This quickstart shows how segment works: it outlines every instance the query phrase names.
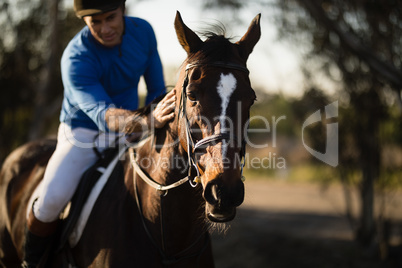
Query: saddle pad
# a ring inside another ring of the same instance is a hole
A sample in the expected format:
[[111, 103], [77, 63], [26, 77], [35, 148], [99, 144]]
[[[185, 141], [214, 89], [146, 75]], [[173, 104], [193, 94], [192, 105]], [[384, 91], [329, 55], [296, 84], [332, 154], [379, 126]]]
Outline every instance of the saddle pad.
[[77, 220], [74, 225], [74, 227], [69, 235], [68, 239], [70, 247], [74, 247], [78, 242], [86, 225], [88, 219], [91, 213], [93, 207], [98, 197], [109, 178], [121, 156], [126, 152], [126, 146], [118, 152], [118, 153], [106, 168], [100, 166], [96, 170], [103, 174], [97, 181], [95, 185], [93, 186], [91, 191], [85, 203], [82, 207], [81, 212]]
[[[127, 148], [124, 146], [118, 150], [115, 148], [110, 148], [104, 151], [101, 157], [94, 166], [90, 167], [84, 174], [70, 203], [66, 207], [60, 216], [63, 220], [57, 252], [60, 252], [66, 247], [68, 242], [72, 248], [78, 243], [90, 214], [93, 206], [99, 195], [122, 155], [124, 154]], [[34, 194], [31, 198], [34, 200], [38, 196]]]

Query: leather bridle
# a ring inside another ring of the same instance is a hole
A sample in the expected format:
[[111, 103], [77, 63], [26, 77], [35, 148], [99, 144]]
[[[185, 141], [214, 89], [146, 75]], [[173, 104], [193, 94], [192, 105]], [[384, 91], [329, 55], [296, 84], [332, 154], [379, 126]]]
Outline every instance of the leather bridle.
[[[232, 140], [236, 143], [237, 137], [233, 134], [227, 132], [223, 132], [209, 136], [200, 140], [195, 143], [191, 131], [190, 125], [186, 111], [186, 106], [187, 94], [186, 89], [189, 83], [189, 70], [201, 66], [216, 67], [236, 70], [244, 72], [248, 74], [249, 72], [247, 68], [241, 65], [233, 63], [214, 62], [212, 63], [204, 64], [196, 63], [187, 65], [185, 71], [185, 77], [182, 86], [180, 104], [178, 117], [184, 119], [185, 131], [187, 146], [186, 150], [188, 157], [188, 176], [185, 177], [169, 185], [162, 185], [156, 182], [142, 171], [141, 167], [137, 163], [135, 148], [129, 148], [130, 154], [130, 159], [133, 166], [133, 172], [138, 174], [147, 184], [165, 195], [167, 194], [168, 190], [175, 188], [189, 181], [189, 182], [192, 187], [196, 187], [201, 181], [199, 167], [198, 167], [195, 155], [196, 151], [208, 144], [220, 141], [228, 141]], [[241, 178], [244, 182], [243, 170], [245, 163], [245, 148], [246, 144], [245, 139], [242, 139], [241, 145], [240, 158]], [[197, 174], [195, 176], [191, 171], [195, 169]]]
[[[182, 87], [181, 94], [180, 104], [179, 109], [179, 118], [184, 118], [185, 131], [187, 146], [186, 151], [187, 151], [189, 167], [188, 170], [188, 176], [191, 187], [196, 187], [200, 181], [200, 172], [195, 155], [196, 151], [206, 145], [217, 142], [222, 141], [228, 141], [232, 140], [235, 142], [237, 141], [237, 137], [233, 134], [226, 132], [221, 132], [202, 139], [195, 143], [192, 135], [189, 121], [187, 115], [186, 110], [186, 106], [187, 94], [186, 89], [189, 83], [189, 70], [198, 67], [203, 66], [224, 68], [228, 69], [232, 69], [244, 72], [248, 74], [249, 70], [245, 67], [241, 65], [233, 63], [217, 62], [202, 64], [198, 63], [188, 64], [185, 70], [185, 76]], [[244, 181], [243, 172], [245, 153], [245, 138], [242, 141], [240, 156], [241, 156], [241, 177]], [[196, 171], [196, 176], [191, 172], [194, 170]]]

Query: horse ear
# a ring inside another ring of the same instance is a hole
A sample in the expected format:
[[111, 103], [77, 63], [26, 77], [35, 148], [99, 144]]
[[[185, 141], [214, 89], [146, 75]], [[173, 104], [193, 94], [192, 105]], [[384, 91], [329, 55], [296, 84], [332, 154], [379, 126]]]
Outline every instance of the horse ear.
[[252, 21], [247, 31], [243, 37], [236, 43], [240, 46], [240, 50], [243, 57], [246, 60], [251, 53], [254, 47], [259, 40], [261, 35], [260, 22], [261, 14], [258, 14]]
[[188, 55], [196, 52], [200, 49], [203, 43], [203, 41], [189, 28], [185, 25], [183, 21], [179, 12], [177, 10], [175, 21], [174, 23], [177, 36], [180, 43], [183, 48], [184, 48]]

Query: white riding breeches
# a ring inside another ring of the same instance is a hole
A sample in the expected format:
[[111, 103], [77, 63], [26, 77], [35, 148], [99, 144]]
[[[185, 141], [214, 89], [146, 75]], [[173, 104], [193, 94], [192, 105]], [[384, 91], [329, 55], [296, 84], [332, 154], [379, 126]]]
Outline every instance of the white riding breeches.
[[102, 151], [110, 145], [114, 143], [119, 134], [112, 133], [102, 133], [93, 130], [82, 128], [76, 128], [72, 129], [64, 123], [60, 123], [58, 132], [56, 149], [50, 159], [45, 172], [44, 177], [39, 189], [34, 193], [38, 198], [34, 205], [33, 211], [36, 218], [43, 222], [51, 222], [56, 220], [62, 211], [71, 199], [75, 191], [84, 172], [97, 161], [98, 157], [94, 150], [95, 145], [99, 151]]

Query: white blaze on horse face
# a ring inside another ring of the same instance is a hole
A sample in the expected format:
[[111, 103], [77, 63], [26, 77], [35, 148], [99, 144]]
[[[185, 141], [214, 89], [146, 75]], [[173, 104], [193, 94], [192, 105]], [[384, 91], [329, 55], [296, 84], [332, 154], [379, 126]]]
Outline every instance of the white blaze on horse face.
[[[226, 111], [232, 94], [236, 88], [237, 84], [237, 80], [236, 79], [232, 73], [225, 75], [222, 73], [220, 77], [220, 79], [217, 85], [217, 90], [222, 102], [221, 103], [221, 109], [220, 122], [221, 132], [226, 132]], [[222, 141], [222, 158], [226, 158], [227, 146], [226, 141]]]

